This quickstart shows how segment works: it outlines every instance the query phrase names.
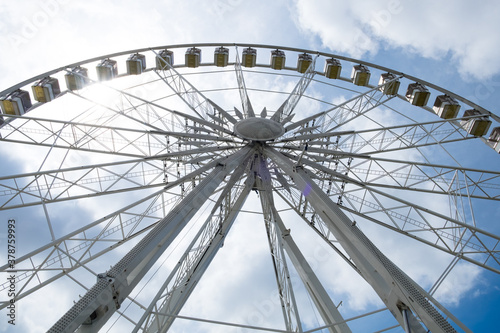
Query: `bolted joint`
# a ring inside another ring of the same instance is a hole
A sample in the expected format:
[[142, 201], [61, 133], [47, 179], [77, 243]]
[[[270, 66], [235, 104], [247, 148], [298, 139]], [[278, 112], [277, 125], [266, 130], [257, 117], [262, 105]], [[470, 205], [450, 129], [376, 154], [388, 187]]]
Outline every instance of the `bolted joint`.
[[116, 309], [119, 309], [121, 306], [119, 300], [119, 292], [115, 285], [115, 282], [116, 278], [111, 276], [106, 273], [102, 273], [97, 275], [98, 281], [103, 280], [107, 281], [111, 290], [111, 296], [114, 302]]

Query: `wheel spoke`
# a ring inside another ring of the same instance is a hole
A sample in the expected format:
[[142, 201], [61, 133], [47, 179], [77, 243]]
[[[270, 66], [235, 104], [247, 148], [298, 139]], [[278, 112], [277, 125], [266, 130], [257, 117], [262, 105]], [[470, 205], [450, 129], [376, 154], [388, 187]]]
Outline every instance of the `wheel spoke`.
[[[173, 179], [177, 179], [186, 174], [194, 171], [210, 161], [198, 159], [210, 150], [217, 159], [217, 150], [226, 155], [228, 149], [196, 148], [159, 155], [146, 159], [137, 159], [91, 165], [84, 167], [72, 167], [55, 170], [39, 171], [41, 172], [0, 177], [0, 210], [11, 209], [49, 203], [87, 198], [104, 195], [108, 195], [163, 186]], [[180, 163], [186, 167], [180, 168]], [[188, 143], [182, 146], [187, 147]]]
[[387, 95], [382, 92], [383, 88], [398, 79], [394, 79], [394, 80], [386, 82], [378, 86], [356, 96], [332, 108], [294, 123], [286, 127], [286, 130], [289, 131], [312, 121], [316, 122], [321, 133], [327, 133], [333, 131], [349, 122], [386, 103], [391, 99], [395, 97], [394, 95]]
[[[477, 199], [500, 200], [500, 172], [494, 171], [450, 166], [438, 164], [398, 160], [365, 155], [336, 152], [327, 152], [332, 155], [328, 157], [311, 154], [304, 154], [308, 159], [340, 173], [351, 173], [356, 176], [356, 180], [373, 187], [389, 188], [399, 190], [422, 192], [449, 195], [455, 195]], [[350, 156], [354, 159], [348, 166]]]
[[[333, 148], [341, 151], [362, 154], [372, 155], [380, 153], [385, 153], [451, 143], [468, 140], [475, 139], [476, 137], [468, 135], [456, 121], [444, 120], [430, 122], [406, 125], [402, 125], [357, 131], [351, 131], [320, 135], [298, 135], [295, 141], [294, 137], [286, 138], [283, 148], [302, 150], [302, 146], [306, 143], [310, 147], [308, 151], [319, 153], [325, 153]], [[330, 139], [335, 136], [339, 139], [335, 141]]]
[[[214, 107], [215, 103], [207, 98], [192, 84], [180, 73], [172, 66], [168, 63], [165, 63], [165, 66], [160, 69], [155, 70], [156, 74], [183, 100], [198, 117], [204, 120], [210, 120], [212, 114], [215, 116]], [[227, 129], [223, 126], [218, 127], [224, 132], [231, 133], [229, 129]], [[222, 109], [218, 105], [216, 109]]]
[[281, 306], [286, 329], [292, 332], [303, 332], [292, 285], [290, 279], [290, 275], [284, 251], [284, 245], [282, 239], [286, 237], [287, 233], [280, 218], [278, 213], [274, 207], [273, 198], [271, 194], [270, 174], [267, 168], [265, 159], [259, 156], [260, 172], [260, 176], [257, 180], [257, 184], [259, 189], [262, 209], [266, 228], [266, 232], [271, 253]]
[[252, 117], [255, 117], [255, 115], [250, 99], [249, 99], [244, 79], [244, 77], [241, 65], [240, 58], [237, 46], [236, 49], [236, 55], [235, 70], [238, 83], [238, 86], [242, 105], [243, 111], [242, 115], [244, 119]]

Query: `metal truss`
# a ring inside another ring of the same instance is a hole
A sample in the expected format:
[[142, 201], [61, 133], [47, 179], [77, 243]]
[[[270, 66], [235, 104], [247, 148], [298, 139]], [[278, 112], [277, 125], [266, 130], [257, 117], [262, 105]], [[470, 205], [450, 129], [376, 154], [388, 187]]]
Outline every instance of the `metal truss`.
[[[226, 175], [231, 172], [246, 159], [251, 150], [247, 148], [237, 153], [229, 158], [222, 164], [217, 165], [211, 173], [192, 191], [164, 218], [121, 260], [109, 271], [99, 276], [99, 280], [89, 292], [74, 305], [48, 332], [57, 332], [74, 330], [80, 327], [80, 331], [97, 332], [117, 309], [132, 290], [184, 227]], [[102, 299], [107, 299], [107, 303], [103, 303]]]
[[[462, 219], [458, 219], [430, 209], [404, 199], [396, 194], [391, 194], [368, 183], [350, 178], [344, 173], [335, 171], [311, 162], [304, 162], [309, 166], [334, 177], [326, 181], [322, 180], [318, 182], [324, 191], [334, 197], [341, 196], [344, 209], [363, 217], [383, 226], [472, 263], [495, 272], [500, 272], [500, 237], [478, 228], [474, 225], [465, 223]], [[301, 195], [294, 198], [282, 191], [298, 212], [308, 212], [309, 216], [318, 215], [308, 209], [309, 201], [301, 200]], [[342, 180], [351, 186], [349, 190], [341, 188]], [[381, 219], [380, 214], [386, 215], [387, 219]], [[329, 183], [330, 188], [325, 184]]]
[[244, 119], [250, 117], [256, 117], [250, 100], [248, 96], [247, 90], [244, 79], [240, 58], [237, 46], [236, 49], [236, 56], [235, 69], [238, 85], [240, 96], [242, 102], [242, 106], [243, 112], [241, 119]]
[[251, 176], [247, 179], [244, 186], [236, 186], [249, 165], [248, 160], [241, 164], [233, 174], [221, 193], [208, 218], [185, 252], [183, 256], [164, 283], [151, 303], [148, 309], [136, 325], [134, 332], [142, 331], [147, 332], [166, 332], [169, 328], [205, 271], [208, 267], [220, 248], [233, 223], [252, 188], [255, 179]]
[[186, 104], [190, 106], [193, 111], [201, 118], [207, 120], [209, 114], [213, 113], [213, 107], [209, 101], [190, 83], [171, 66], [167, 63], [164, 69], [155, 71], [158, 75]]
[[[76, 150], [86, 152], [102, 153], [132, 157], [148, 157], [181, 150], [190, 145], [202, 146], [207, 145], [214, 145], [213, 139], [221, 143], [231, 143], [235, 140], [206, 134], [189, 133], [143, 130], [86, 124], [26, 117], [22, 122], [11, 123], [1, 128], [2, 140], [8, 142]], [[181, 143], [174, 140], [170, 141], [169, 138], [179, 138], [186, 139]]]
[[[243, 68], [237, 47], [252, 47], [261, 52], [272, 46], [241, 44], [216, 44], [235, 47], [234, 82], [213, 80], [218, 87], [199, 89], [188, 77], [206, 74], [221, 75], [234, 70], [218, 68], [208, 71], [184, 68], [179, 64], [144, 69], [142, 84], [126, 73], [106, 83], [85, 77], [87, 86], [61, 92], [51, 103], [36, 103], [23, 115], [2, 114], [0, 121], [0, 140], [7, 149], [37, 148], [43, 159], [24, 171], [11, 170], [0, 177], [0, 210], [38, 221], [33, 230], [44, 230], [43, 240], [16, 257], [16, 301], [22, 302], [46, 287], [69, 281], [85, 293], [48, 332], [96, 332], [116, 319], [135, 332], [164, 332], [175, 329], [179, 318], [207, 324], [274, 332], [311, 332], [325, 329], [332, 333], [351, 333], [350, 322], [366, 317], [378, 332], [401, 326], [406, 332], [471, 332], [434, 298], [452, 273], [463, 264], [471, 264], [500, 275], [500, 239], [481, 209], [500, 200], [500, 171], [490, 170], [479, 160], [471, 160], [459, 150], [480, 140], [498, 151], [497, 141], [484, 135], [469, 134], [464, 124], [472, 120], [490, 120], [495, 127], [500, 124], [498, 116], [449, 91], [394, 70], [337, 55], [279, 47], [290, 54], [317, 54], [305, 74], [289, 74], [292, 66], [278, 72], [261, 62], [253, 68]], [[263, 220], [276, 280], [283, 328], [226, 322], [184, 315], [183, 308], [223, 245], [239, 213], [247, 209]], [[307, 260], [289, 225], [313, 230], [311, 242], [323, 241], [374, 289], [384, 304], [344, 318], [346, 312], [336, 306], [330, 294]], [[388, 234], [405, 235], [414, 245], [449, 255], [449, 260], [429, 291], [420, 287], [375, 246], [375, 240], [362, 232], [366, 226]], [[396, 83], [420, 82], [436, 93], [453, 97], [463, 106], [479, 111], [479, 115], [439, 119], [432, 108], [411, 106], [400, 94], [387, 95], [384, 87]], [[374, 73], [393, 73], [395, 78], [382, 84], [353, 87], [350, 77], [329, 78], [315, 68], [318, 61], [327, 57], [364, 65]], [[246, 73], [281, 76], [295, 87], [290, 93], [244, 81]], [[283, 133], [262, 141], [245, 138], [234, 126], [253, 117], [256, 131], [274, 126]], [[266, 108], [256, 117], [248, 92], [286, 97], [277, 109]], [[320, 318], [316, 327], [307, 331], [304, 324], [309, 318], [295, 298], [300, 289], [309, 295], [311, 310]], [[161, 270], [164, 277], [146, 281], [178, 242], [186, 249]], [[15, 86], [7, 92], [25, 88], [52, 74], [60, 79], [75, 66], [66, 66]], [[239, 93], [242, 111], [214, 103], [234, 91]], [[82, 210], [94, 215], [94, 208], [115, 200], [120, 208], [99, 207], [99, 217], [76, 216]], [[371, 317], [383, 312], [395, 316], [379, 327]], [[60, 210], [81, 204], [83, 208], [67, 215], [71, 219], [60, 221]], [[254, 190], [259, 196], [260, 208], [243, 206]], [[300, 110], [301, 102], [312, 101], [317, 110]], [[292, 287], [289, 273], [296, 273], [303, 284]], [[137, 50], [154, 57], [161, 48]], [[332, 97], [347, 96], [347, 101], [334, 106]], [[10, 289], [10, 281], [0, 283], [0, 293]], [[295, 221], [284, 220], [285, 212], [295, 213]], [[101, 57], [73, 65], [78, 66], [96, 63]], [[170, 107], [179, 103], [189, 106], [181, 111]], [[125, 89], [120, 80], [126, 75], [130, 80]], [[0, 272], [10, 273], [9, 265], [3, 263]], [[135, 87], [150, 93], [147, 97], [135, 92]], [[110, 257], [117, 263], [105, 272]], [[140, 289], [155, 290], [143, 298]], [[178, 239], [194, 235], [188, 243]], [[193, 45], [208, 49], [215, 44]], [[105, 57], [124, 57], [127, 52]], [[203, 62], [201, 69], [214, 64]], [[0, 310], [10, 303], [2, 301]]]
[[[287, 126], [286, 129], [289, 133], [292, 129], [300, 128], [290, 133], [300, 133], [303, 131], [319, 133], [323, 135], [333, 131], [337, 128], [361, 116], [383, 104], [387, 103], [391, 99], [396, 95], [387, 95], [382, 92], [383, 88], [399, 79], [395, 78], [371, 89], [365, 92], [358, 94], [354, 97], [334, 107], [303, 119]], [[309, 127], [307, 125], [312, 122], [313, 126]]]
[[74, 200], [96, 196], [156, 187], [164, 185], [164, 166], [162, 161], [155, 161], [136, 160], [132, 161], [110, 163], [90, 166], [86, 168], [71, 168], [46, 171], [34, 174], [25, 174], [0, 178], [0, 195], [1, 200], [0, 210], [9, 209], [69, 200]]
[[[0, 177], [0, 210], [10, 209], [35, 205], [87, 198], [97, 196], [151, 188], [163, 186], [173, 179], [177, 179], [181, 174], [190, 173], [217, 158], [217, 153], [210, 159], [204, 158], [207, 152], [215, 153], [214, 148], [196, 148], [179, 152], [162, 154], [146, 159], [137, 159], [101, 164], [90, 165], [86, 167], [77, 167]], [[222, 147], [218, 149], [221, 153], [235, 149], [231, 147]], [[183, 143], [183, 147], [189, 146]], [[200, 178], [201, 174], [195, 177]], [[198, 164], [203, 161], [203, 165]]]
[[160, 131], [162, 130], [171, 131], [187, 130], [189, 120], [193, 123], [190, 130], [214, 133], [214, 131], [224, 131], [223, 127], [219, 125], [195, 116], [167, 108], [163, 105], [159, 104], [157, 100], [146, 99], [123, 89], [116, 88], [110, 85], [95, 81], [88, 78], [83, 78], [94, 86], [90, 89], [98, 89], [98, 93], [91, 91], [83, 94], [78, 91], [70, 91], [71, 95], [90, 103], [91, 108], [100, 108], [102, 113], [107, 110], [108, 115], [104, 116], [101, 114], [96, 120], [104, 125], [112, 122], [116, 120], [125, 118], [135, 125], [140, 124], [142, 127]]
[[[325, 223], [329, 230], [341, 244], [361, 272], [362, 276], [369, 282], [396, 318], [402, 327], [410, 327], [411, 331], [420, 332], [426, 332], [419, 322], [414, 313], [423, 321], [428, 328], [434, 332], [455, 332], [455, 330], [436, 309], [432, 304], [442, 311], [445, 309], [400, 270], [371, 243], [368, 239], [309, 177], [306, 171], [272, 148], [268, 148], [265, 152], [266, 156], [273, 160], [285, 173], [291, 177], [298, 188], [309, 197], [310, 204]], [[458, 325], [465, 329], [463, 325], [454, 318], [451, 314], [447, 313]]]
[[[155, 69], [156, 74], [194, 111], [199, 118], [210, 121], [208, 123], [209, 125], [213, 121], [219, 130], [221, 135], [224, 133], [231, 134], [232, 130], [227, 125], [228, 122], [221, 119], [224, 118], [234, 124], [233, 118], [219, 106], [215, 103], [207, 98], [195, 87], [168, 63], [166, 63], [166, 66], [160, 70]], [[219, 111], [219, 116], [215, 116], [215, 110]]]
[[452, 194], [464, 197], [478, 199], [500, 200], [500, 172], [459, 167], [455, 167], [431, 163], [413, 162], [381, 158], [375, 155], [371, 156], [361, 155], [352, 155], [354, 159], [348, 167], [348, 155], [334, 158], [333, 156], [328, 159], [311, 154], [306, 154], [309, 158], [324, 166], [343, 174], [347, 172], [353, 175], [354, 179], [367, 185], [373, 187], [447, 195]]
[[315, 70], [315, 65], [318, 55], [314, 57], [314, 58], [309, 66], [305, 72], [283, 104], [279, 107], [275, 114], [270, 119], [281, 123], [286, 123], [292, 115], [292, 113], [306, 90], [313, 78], [316, 73]]
[[283, 148], [288, 149], [303, 150], [306, 143], [309, 152], [321, 153], [333, 155], [336, 154], [348, 153], [369, 155], [426, 147], [434, 145], [439, 145], [473, 139], [475, 138], [469, 135], [459, 126], [455, 122], [443, 120], [431, 122], [387, 127], [356, 131], [334, 132], [330, 135], [321, 134], [299, 135], [283, 139]]
[[[147, 231], [157, 224], [159, 216], [164, 216], [168, 208], [179, 203], [180, 199], [176, 196], [172, 197], [165, 196], [167, 191], [183, 186], [184, 196], [191, 192], [193, 188], [191, 181], [218, 163], [214, 162], [167, 184], [163, 184], [164, 188], [136, 201], [105, 217], [87, 224], [83, 227], [61, 237], [17, 259], [18, 271], [23, 273], [17, 275], [17, 281], [19, 288], [17, 299], [21, 299], [48, 284], [79, 268], [122, 245], [138, 236], [142, 236]], [[9, 283], [1, 283], [0, 291], [9, 287]], [[4, 270], [9, 267], [5, 264], [0, 269]], [[51, 277], [46, 277], [49, 272]]]

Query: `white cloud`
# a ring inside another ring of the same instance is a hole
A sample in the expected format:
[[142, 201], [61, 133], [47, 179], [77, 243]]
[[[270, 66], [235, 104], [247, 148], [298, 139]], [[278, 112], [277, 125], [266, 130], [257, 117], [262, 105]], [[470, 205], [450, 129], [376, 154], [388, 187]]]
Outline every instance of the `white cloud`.
[[406, 2], [395, 0], [384, 2], [362, 1], [336, 2], [325, 0], [310, 1], [296, 0], [299, 27], [305, 32], [319, 37], [323, 46], [337, 52], [346, 53], [356, 58], [368, 54], [376, 54], [380, 48], [396, 48], [427, 57], [435, 58], [450, 55], [454, 61], [459, 72], [465, 76], [471, 75], [477, 78], [485, 78], [500, 72], [500, 65], [496, 59], [500, 49], [500, 35], [496, 33], [500, 25], [498, 21], [500, 6], [496, 1], [483, 1], [479, 3], [465, 0], [450, 2], [439, 2], [428, 0], [416, 2]]
[[[478, 280], [481, 275], [481, 269], [477, 266], [466, 263], [459, 263], [454, 269], [439, 288], [434, 296], [438, 299], [442, 299], [445, 306], [458, 306], [465, 295], [473, 289], [478, 288]], [[477, 296], [477, 289], [475, 293]]]

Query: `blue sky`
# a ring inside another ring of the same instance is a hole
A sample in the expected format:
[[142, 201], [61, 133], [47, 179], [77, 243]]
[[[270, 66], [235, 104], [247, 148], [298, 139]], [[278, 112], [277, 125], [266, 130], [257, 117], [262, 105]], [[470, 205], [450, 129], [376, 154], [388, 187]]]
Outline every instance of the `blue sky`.
[[[0, 46], [0, 91], [43, 72], [85, 59], [120, 51], [161, 45], [206, 42], [234, 42], [279, 45], [323, 51], [361, 59], [397, 70], [418, 77], [454, 92], [497, 114], [500, 100], [500, 63], [497, 58], [500, 53], [500, 4], [493, 0], [477, 2], [464, 0], [438, 2], [429, 0], [415, 2], [393, 0], [379, 1], [278, 0], [271, 3], [267, 1], [219, 0], [201, 3], [193, 0], [177, 1], [97, 1], [53, 0], [43, 3], [31, 0], [5, 2], [0, 4]], [[475, 332], [491, 332], [497, 327], [495, 319], [498, 315], [499, 277], [489, 272], [482, 272], [472, 288], [464, 292], [449, 309]], [[12, 156], [13, 152], [2, 149], [0, 174], [9, 174], [12, 168], [23, 168], [23, 158]], [[35, 329], [37, 323], [32, 320], [15, 329], [6, 325], [3, 314], [0, 323], [0, 332], [20, 332]], [[474, 157], [481, 158], [487, 156], [488, 169], [499, 170], [499, 164], [495, 154], [476, 151]], [[30, 211], [30, 219], [35, 219], [41, 212]], [[0, 219], [7, 220], [10, 212], [1, 212]], [[45, 296], [57, 291], [53, 287]], [[500, 216], [498, 210], [489, 216]]]

